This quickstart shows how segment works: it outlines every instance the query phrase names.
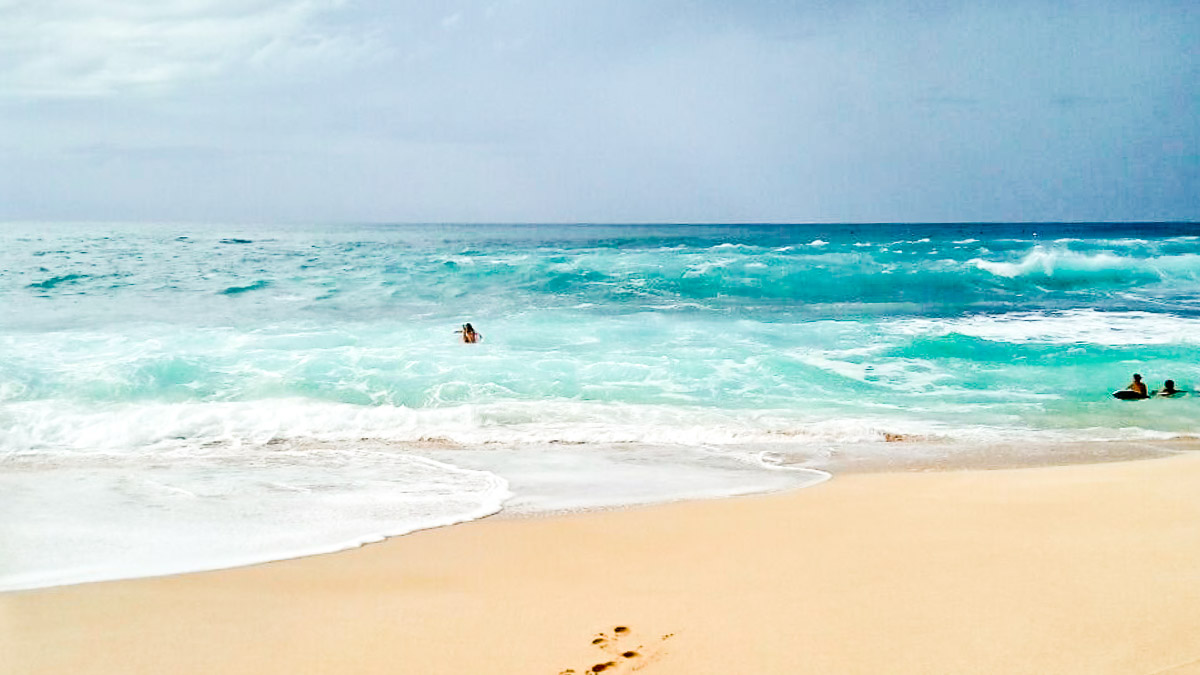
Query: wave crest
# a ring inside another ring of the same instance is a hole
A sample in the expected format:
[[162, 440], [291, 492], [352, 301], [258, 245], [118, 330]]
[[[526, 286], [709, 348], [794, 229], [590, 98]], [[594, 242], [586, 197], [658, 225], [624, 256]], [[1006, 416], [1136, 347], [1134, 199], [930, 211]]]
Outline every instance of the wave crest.
[[1200, 279], [1200, 255], [1191, 254], [1151, 257], [1133, 257], [1104, 252], [1089, 254], [1066, 249], [1037, 246], [1017, 262], [990, 261], [979, 258], [969, 259], [968, 264], [995, 276], [1007, 279], [1028, 279], [1072, 283], [1121, 282], [1169, 277]]

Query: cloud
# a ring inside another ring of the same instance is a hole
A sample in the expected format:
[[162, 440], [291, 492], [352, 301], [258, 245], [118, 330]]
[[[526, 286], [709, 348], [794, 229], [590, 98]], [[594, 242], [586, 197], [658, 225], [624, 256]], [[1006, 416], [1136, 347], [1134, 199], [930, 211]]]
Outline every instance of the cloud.
[[90, 218], [402, 220], [1064, 220], [1196, 217], [1196, 42], [1200, 21], [1193, 2], [1100, 0], [1100, 6], [1050, 4], [1029, 0], [984, 7], [964, 0], [749, 0], [737, 4], [712, 0], [490, 0], [472, 5], [444, 0], [89, 0], [0, 0], [0, 213], [0, 218]]
[[161, 0], [139, 3], [116, 3], [93, 0], [31, 0], [23, 2], [0, 2], [0, 96], [30, 98], [96, 97], [136, 90], [162, 91], [185, 81], [204, 79], [242, 67], [260, 69], [293, 68], [314, 62], [328, 65], [363, 58], [374, 48], [370, 36], [322, 25], [324, 18], [342, 8], [343, 0]]

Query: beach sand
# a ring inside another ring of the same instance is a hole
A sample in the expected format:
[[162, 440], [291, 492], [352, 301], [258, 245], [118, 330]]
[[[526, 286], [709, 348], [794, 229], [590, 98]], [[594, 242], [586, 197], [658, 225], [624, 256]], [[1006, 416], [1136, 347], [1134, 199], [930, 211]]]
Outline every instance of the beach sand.
[[793, 493], [531, 519], [493, 519], [405, 536], [352, 551], [232, 570], [2, 594], [0, 598], [0, 671], [7, 673], [499, 673], [555, 675], [611, 663], [603, 672], [686, 673], [1200, 673], [1200, 454], [1186, 453], [1163, 459], [1013, 470], [848, 475]]

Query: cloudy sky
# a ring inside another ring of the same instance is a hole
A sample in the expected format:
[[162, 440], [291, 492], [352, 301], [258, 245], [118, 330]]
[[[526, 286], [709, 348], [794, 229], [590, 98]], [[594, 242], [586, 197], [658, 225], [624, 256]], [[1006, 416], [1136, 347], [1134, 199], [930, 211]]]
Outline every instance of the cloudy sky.
[[0, 0], [0, 220], [109, 220], [270, 222], [597, 221], [814, 222], [1200, 219], [1200, 8], [1194, 0], [960, 2], [955, 0], [504, 0], [473, 2], [385, 0]]

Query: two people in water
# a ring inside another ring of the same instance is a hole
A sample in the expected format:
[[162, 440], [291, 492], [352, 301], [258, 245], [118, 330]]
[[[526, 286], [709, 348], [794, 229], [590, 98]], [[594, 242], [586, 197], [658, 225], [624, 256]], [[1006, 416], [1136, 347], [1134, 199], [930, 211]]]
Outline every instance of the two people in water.
[[465, 323], [460, 330], [454, 332], [462, 335], [461, 336], [462, 342], [471, 344], [480, 342], [483, 338], [482, 334], [477, 332], [470, 323]]
[[[1118, 398], [1139, 399], [1151, 398], [1146, 385], [1142, 380], [1142, 376], [1138, 373], [1134, 373], [1132, 382], [1122, 391], [1115, 394]], [[1184, 392], [1176, 389], [1174, 380], [1169, 379], [1165, 381], [1162, 389], [1156, 392], [1156, 395], [1162, 397], [1170, 397]]]

